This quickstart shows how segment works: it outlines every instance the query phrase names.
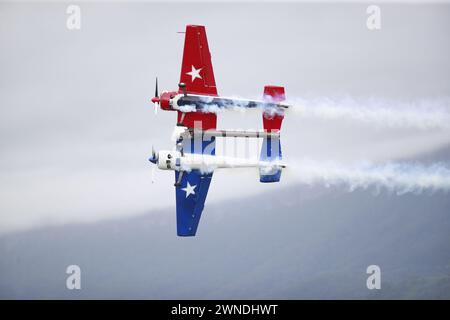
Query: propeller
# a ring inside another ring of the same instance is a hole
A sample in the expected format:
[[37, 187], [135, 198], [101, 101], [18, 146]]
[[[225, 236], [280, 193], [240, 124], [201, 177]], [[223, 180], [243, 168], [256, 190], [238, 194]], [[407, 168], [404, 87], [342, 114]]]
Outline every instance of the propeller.
[[155, 164], [157, 164], [158, 159], [158, 155], [155, 150], [153, 146], [152, 147], [152, 155], [149, 159], [149, 161]]
[[154, 104], [155, 108], [154, 110], [155, 112], [155, 116], [157, 113], [157, 109], [158, 111], [160, 101], [159, 97], [158, 86], [158, 79], [156, 76], [155, 91], [155, 96], [151, 100]]
[[151, 173], [151, 183], [153, 184], [155, 181], [155, 166], [152, 166]]
[[[150, 158], [149, 157], [149, 161], [157, 165], [158, 159], [158, 155], [153, 146], [152, 144], [152, 154]], [[155, 181], [155, 170], [156, 166], [152, 166], [151, 173], [151, 180], [153, 184]]]

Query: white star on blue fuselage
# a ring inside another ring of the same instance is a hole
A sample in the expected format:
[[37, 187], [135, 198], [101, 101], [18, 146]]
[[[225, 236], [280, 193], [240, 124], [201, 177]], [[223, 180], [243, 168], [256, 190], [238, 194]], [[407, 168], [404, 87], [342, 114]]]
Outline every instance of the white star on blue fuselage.
[[196, 187], [196, 185], [192, 185], [192, 187], [189, 182], [187, 182], [187, 186], [186, 187], [181, 189], [182, 190], [186, 192], [186, 198], [191, 194], [195, 195], [195, 191], [194, 190]]
[[197, 78], [203, 79], [202, 78], [200, 74], [199, 74], [202, 68], [196, 69], [192, 64], [192, 68], [191, 71], [186, 73], [186, 74], [190, 75], [192, 79], [191, 78], [191, 82], [192, 82]]

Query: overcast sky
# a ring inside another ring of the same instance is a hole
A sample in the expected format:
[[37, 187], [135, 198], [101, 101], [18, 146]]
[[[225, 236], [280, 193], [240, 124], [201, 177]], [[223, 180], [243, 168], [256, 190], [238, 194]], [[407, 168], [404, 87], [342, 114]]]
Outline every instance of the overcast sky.
[[[151, 182], [151, 165], [147, 161], [153, 144], [158, 148], [172, 148], [170, 137], [175, 121], [175, 113], [160, 111], [156, 117], [149, 99], [153, 96], [155, 79], [158, 75], [160, 89], [174, 90], [178, 84], [183, 44], [183, 32], [186, 24], [202, 24], [206, 26], [219, 94], [255, 98], [260, 97], [265, 84], [284, 85], [289, 99], [330, 99], [338, 102], [345, 98], [366, 103], [375, 101], [393, 108], [401, 104], [422, 102], [446, 107], [450, 93], [450, 48], [449, 44], [450, 10], [448, 5], [381, 5], [381, 30], [373, 31], [366, 29], [367, 4], [285, 4], [237, 3], [229, 4], [81, 3], [81, 30], [69, 31], [66, 27], [66, 4], [50, 3], [8, 3], [0, 3], [0, 151], [0, 233], [38, 226], [138, 215], [158, 208], [174, 208], [173, 172], [156, 172], [156, 183]], [[294, 112], [287, 115], [282, 132], [282, 146], [286, 161], [294, 162], [299, 157], [348, 163], [363, 161], [383, 162], [398, 159], [409, 159], [446, 146], [450, 141], [448, 130], [392, 127], [342, 119], [328, 120], [297, 116]], [[286, 170], [279, 185], [260, 185], [256, 170], [216, 172], [207, 203], [273, 190], [298, 182]], [[261, 128], [261, 115], [255, 111], [242, 114], [220, 114], [218, 124], [220, 128]]]

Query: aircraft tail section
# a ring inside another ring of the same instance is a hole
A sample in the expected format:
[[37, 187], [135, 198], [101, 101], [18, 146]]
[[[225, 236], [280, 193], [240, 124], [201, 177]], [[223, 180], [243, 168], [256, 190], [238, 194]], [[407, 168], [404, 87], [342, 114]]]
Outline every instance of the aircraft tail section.
[[[280, 161], [282, 157], [281, 145], [279, 136], [268, 136], [263, 139], [263, 141], [260, 158], [261, 161], [272, 162]], [[265, 131], [270, 132], [275, 132], [280, 131], [282, 122], [284, 118], [284, 111], [280, 108], [272, 110], [263, 110], [263, 126]], [[275, 164], [272, 166], [259, 168], [260, 176], [260, 182], [264, 183], [279, 182], [281, 177], [281, 166]], [[272, 102], [280, 102], [285, 100], [285, 94], [284, 87], [274, 86], [265, 86], [264, 91], [264, 100]]]

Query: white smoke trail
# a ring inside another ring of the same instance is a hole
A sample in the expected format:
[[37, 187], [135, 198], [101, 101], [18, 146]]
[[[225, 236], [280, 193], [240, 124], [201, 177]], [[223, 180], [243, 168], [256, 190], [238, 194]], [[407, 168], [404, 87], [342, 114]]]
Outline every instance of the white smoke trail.
[[[336, 120], [345, 119], [382, 126], [405, 128], [431, 129], [450, 128], [450, 98], [428, 99], [423, 99], [411, 102], [388, 100], [376, 98], [364, 99], [355, 99], [347, 96], [340, 98], [327, 98], [323, 97], [313, 98], [291, 98], [282, 103], [290, 106], [289, 113], [299, 115], [305, 117], [312, 117], [321, 119]], [[202, 109], [203, 112], [218, 113], [231, 110], [244, 112], [249, 108], [251, 101], [256, 101], [259, 99], [249, 100], [233, 96], [229, 98], [233, 102], [225, 107], [214, 104], [205, 104]], [[275, 108], [271, 105], [258, 104], [258, 108], [263, 109], [267, 112], [274, 114], [286, 112], [283, 108]], [[184, 112], [191, 112], [196, 111], [195, 105], [186, 105], [178, 108]]]
[[414, 102], [393, 101], [371, 98], [373, 99], [358, 100], [348, 97], [338, 99], [324, 98], [314, 98], [310, 99], [300, 98], [296, 98], [287, 102], [292, 105], [291, 112], [304, 117], [311, 117], [334, 120], [347, 119], [375, 125], [382, 126], [405, 128], [430, 129], [445, 129], [450, 128], [450, 99], [446, 98], [412, 101]]
[[289, 167], [300, 182], [309, 185], [322, 184], [328, 187], [335, 186], [347, 186], [351, 192], [357, 188], [366, 189], [373, 187], [377, 190], [384, 188], [398, 194], [411, 193], [420, 193], [424, 191], [442, 191], [446, 192], [450, 191], [450, 169], [442, 163], [436, 163], [429, 166], [425, 166], [420, 164], [400, 163], [375, 164], [371, 163], [366, 163], [355, 165], [345, 166], [331, 162], [317, 162], [307, 159], [300, 159], [300, 160], [290, 164]]

